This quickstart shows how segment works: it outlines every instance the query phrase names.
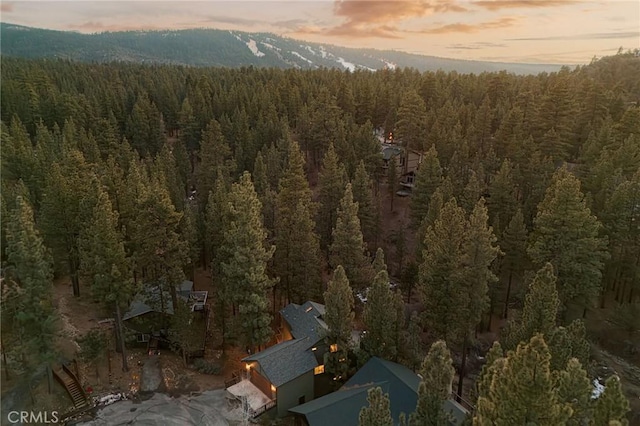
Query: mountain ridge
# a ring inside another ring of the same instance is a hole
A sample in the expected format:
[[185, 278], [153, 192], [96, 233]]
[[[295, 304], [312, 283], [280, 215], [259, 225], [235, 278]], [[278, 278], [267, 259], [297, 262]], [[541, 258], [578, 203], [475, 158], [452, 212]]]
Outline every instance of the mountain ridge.
[[3, 55], [27, 58], [53, 58], [68, 59], [83, 62], [110, 62], [114, 61], [202, 66], [240, 67], [246, 66], [311, 69], [323, 67], [354, 71], [359, 69], [372, 71], [408, 67], [422, 71], [455, 71], [463, 73], [475, 73], [505, 71], [517, 74], [534, 74], [559, 70], [562, 65], [496, 62], [455, 59], [415, 54], [393, 50], [381, 50], [365, 48], [351, 48], [328, 44], [313, 43], [265, 32], [253, 33], [231, 30], [207, 29], [163, 30], [107, 32], [87, 34], [77, 32], [43, 29], [2, 22], [0, 28]]

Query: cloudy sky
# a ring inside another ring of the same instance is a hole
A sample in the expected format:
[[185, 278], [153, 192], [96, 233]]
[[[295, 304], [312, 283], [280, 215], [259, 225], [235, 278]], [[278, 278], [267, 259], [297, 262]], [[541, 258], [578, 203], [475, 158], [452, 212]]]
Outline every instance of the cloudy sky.
[[620, 47], [631, 49], [640, 47], [640, 2], [636, 0], [398, 0], [385, 1], [369, 0], [202, 1], [198, 2], [177, 0], [169, 1], [3, 1], [1, 5], [1, 21], [30, 26], [87, 33], [135, 29], [159, 29], [206, 28], [232, 29], [252, 32], [265, 31], [309, 41], [353, 47], [371, 47], [446, 57], [499, 61], [559, 63], [571, 64], [588, 63], [593, 57], [614, 54]]

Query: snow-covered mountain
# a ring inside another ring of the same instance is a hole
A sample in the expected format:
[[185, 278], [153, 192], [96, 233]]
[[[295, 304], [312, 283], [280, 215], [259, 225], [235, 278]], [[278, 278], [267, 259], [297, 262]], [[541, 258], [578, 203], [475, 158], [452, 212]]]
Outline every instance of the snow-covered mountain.
[[258, 33], [205, 29], [166, 31], [134, 31], [91, 34], [47, 30], [1, 23], [2, 55], [35, 58], [63, 58], [81, 61], [117, 61], [155, 63], [169, 63], [196, 66], [218, 66], [237, 67], [246, 66], [308, 69], [331, 68], [354, 71], [359, 70], [371, 71], [409, 67], [422, 71], [457, 71], [463, 73], [475, 73], [504, 70], [520, 74], [528, 74], [558, 70], [560, 65], [501, 63], [461, 60], [411, 54], [397, 51], [346, 48], [327, 44], [311, 43], [267, 33]]

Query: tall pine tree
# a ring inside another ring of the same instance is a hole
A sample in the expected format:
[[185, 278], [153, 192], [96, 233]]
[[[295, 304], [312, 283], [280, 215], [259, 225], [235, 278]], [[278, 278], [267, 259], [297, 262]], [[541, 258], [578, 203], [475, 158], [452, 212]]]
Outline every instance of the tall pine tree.
[[332, 234], [333, 239], [330, 248], [330, 253], [329, 262], [332, 268], [342, 265], [351, 283], [355, 290], [362, 290], [368, 286], [372, 277], [372, 269], [365, 251], [365, 247], [358, 217], [358, 204], [354, 202], [351, 186], [349, 182], [346, 187], [343, 198], [340, 202], [340, 206], [337, 211], [337, 216], [336, 225]]
[[316, 299], [321, 294], [320, 257], [320, 252], [318, 239], [314, 231], [315, 225], [313, 218], [314, 205], [311, 200], [311, 192], [304, 173], [304, 160], [296, 142], [290, 144], [289, 163], [280, 181], [280, 187], [277, 199], [276, 226], [276, 249], [274, 257], [275, 268], [280, 278], [280, 284], [283, 292], [288, 302], [301, 303], [311, 298]]
[[422, 364], [420, 372], [421, 379], [418, 391], [418, 398], [416, 411], [410, 415], [409, 424], [419, 426], [445, 426], [450, 424], [450, 418], [447, 412], [443, 408], [444, 402], [450, 398], [453, 378], [455, 372], [450, 353], [444, 341], [439, 340], [432, 345]]
[[348, 369], [348, 363], [347, 359], [351, 342], [352, 324], [354, 317], [354, 300], [353, 293], [345, 272], [342, 266], [338, 266], [335, 270], [332, 279], [328, 282], [327, 290], [324, 294], [324, 298], [326, 309], [325, 321], [328, 327], [327, 342], [330, 348], [330, 352], [325, 355], [326, 370], [338, 380], [345, 379]]
[[528, 252], [535, 264], [540, 266], [547, 262], [551, 262], [557, 271], [559, 297], [565, 308], [563, 315], [566, 320], [568, 304], [573, 304], [586, 309], [599, 294], [601, 283], [603, 263], [608, 255], [606, 251], [607, 240], [599, 235], [601, 226], [596, 217], [592, 215], [580, 190], [580, 181], [564, 167], [556, 172], [543, 200], [538, 207], [538, 213], [534, 222], [534, 230], [531, 236], [531, 242]]
[[270, 326], [271, 318], [267, 293], [275, 283], [267, 274], [267, 264], [273, 255], [275, 247], [266, 245], [267, 234], [262, 222], [261, 205], [253, 186], [250, 174], [245, 172], [238, 183], [234, 183], [229, 194], [229, 221], [223, 229], [223, 241], [221, 249], [226, 260], [222, 262], [222, 274], [223, 286], [228, 289], [234, 289], [233, 293], [227, 294], [239, 309], [235, 319], [236, 336], [241, 343], [248, 348], [254, 349], [266, 344], [270, 339], [273, 332]]

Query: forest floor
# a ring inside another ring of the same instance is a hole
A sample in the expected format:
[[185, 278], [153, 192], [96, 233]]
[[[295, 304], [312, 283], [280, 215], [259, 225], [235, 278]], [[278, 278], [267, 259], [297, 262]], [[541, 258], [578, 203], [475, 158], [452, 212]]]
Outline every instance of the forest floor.
[[[122, 368], [122, 355], [115, 351], [113, 338], [110, 347], [95, 365], [89, 365], [81, 361], [78, 355], [79, 347], [76, 340], [95, 327], [102, 327], [112, 335], [112, 329], [109, 323], [99, 323], [110, 316], [101, 309], [100, 303], [93, 301], [86, 287], [81, 286], [81, 297], [74, 297], [70, 280], [66, 277], [54, 281], [54, 301], [60, 316], [60, 326], [62, 331], [56, 341], [56, 347], [60, 354], [60, 361], [78, 359], [77, 364], [71, 363], [71, 369], [78, 373], [79, 378], [85, 390], [89, 390], [89, 395], [95, 398], [111, 394], [124, 393], [130, 398], [139, 394], [146, 376], [147, 382], [153, 381], [150, 377], [157, 373], [161, 383], [154, 383], [150, 385], [156, 392], [161, 392], [171, 397], [189, 396], [200, 392], [224, 389], [224, 381], [230, 377], [232, 372], [239, 369], [243, 352], [232, 348], [222, 358], [222, 351], [217, 349], [218, 339], [210, 338], [206, 344], [204, 361], [221, 364], [223, 368], [219, 375], [211, 375], [198, 372], [191, 366], [185, 366], [181, 356], [169, 350], [160, 350], [160, 355], [152, 361], [145, 348], [127, 348], [127, 362], [129, 369], [126, 373]], [[65, 413], [71, 409], [72, 403], [62, 386], [54, 382], [53, 392], [49, 394], [46, 375], [40, 374], [34, 380], [30, 397], [28, 387], [20, 385], [25, 381], [23, 377], [15, 376], [2, 381], [2, 398], [11, 397], [20, 409], [33, 409]], [[212, 291], [205, 272], [199, 272], [195, 278], [195, 289]]]

